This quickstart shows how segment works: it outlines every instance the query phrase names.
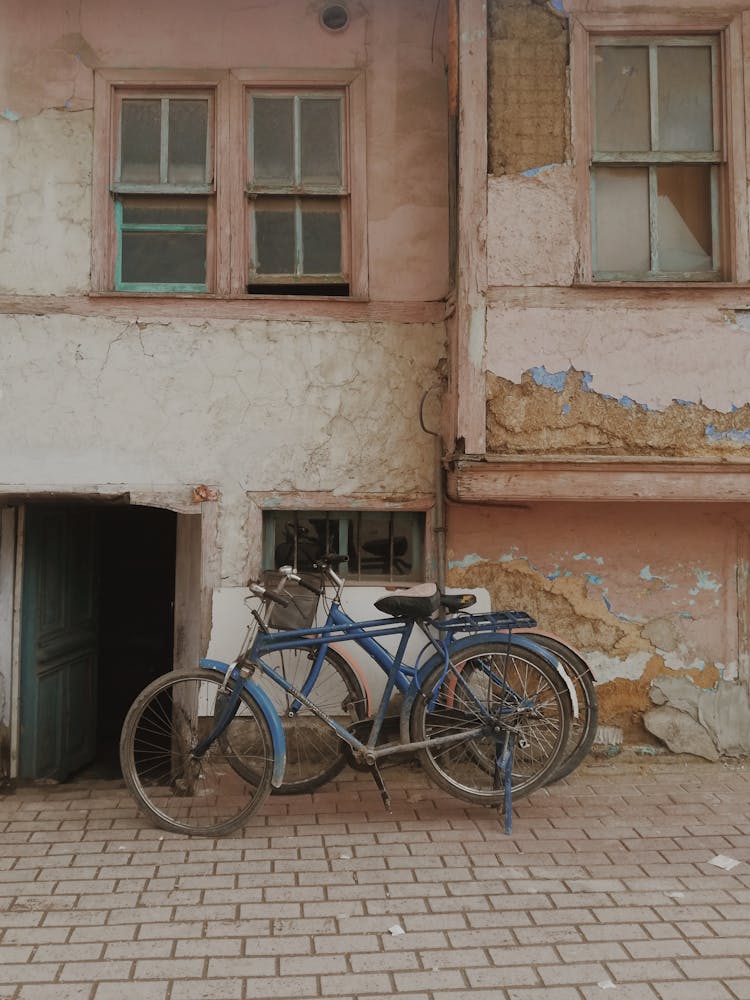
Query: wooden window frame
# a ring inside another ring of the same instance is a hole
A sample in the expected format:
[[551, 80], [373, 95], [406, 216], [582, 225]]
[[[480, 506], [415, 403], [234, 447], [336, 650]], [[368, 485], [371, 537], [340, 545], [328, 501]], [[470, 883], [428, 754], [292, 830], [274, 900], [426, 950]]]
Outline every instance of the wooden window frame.
[[[256, 300], [263, 297], [297, 300], [287, 292], [262, 296], [247, 291], [250, 255], [246, 193], [247, 149], [247, 95], [251, 90], [336, 91], [344, 95], [344, 134], [348, 137], [342, 162], [348, 190], [348, 206], [342, 229], [342, 261], [348, 262], [348, 299], [366, 300], [369, 294], [368, 281], [366, 167], [366, 100], [364, 74], [362, 70], [262, 70], [240, 69], [230, 71], [96, 70], [94, 81], [94, 139], [92, 217], [92, 292], [117, 295], [160, 295]], [[116, 290], [118, 232], [114, 195], [125, 192], [122, 185], [118, 192], [115, 170], [118, 153], [119, 108], [122, 96], [177, 95], [182, 93], [211, 94], [213, 109], [213, 178], [209, 194], [206, 291], [172, 286]]]
[[[360, 70], [264, 70], [238, 69], [232, 71], [230, 79], [231, 118], [233, 125], [241, 128], [240, 142], [245, 155], [233, 157], [232, 203], [243, 202], [243, 224], [236, 228], [232, 245], [232, 296], [258, 298], [258, 293], [247, 293], [251, 259], [250, 211], [247, 206], [248, 196], [261, 192], [248, 182], [250, 138], [248, 131], [248, 111], [250, 95], [271, 93], [293, 95], [333, 93], [343, 98], [342, 158], [344, 213], [342, 224], [342, 267], [348, 274], [348, 298], [365, 299], [368, 295], [368, 277], [366, 194], [366, 100], [364, 76]], [[290, 294], [285, 285], [284, 298]]]
[[[114, 200], [115, 235], [116, 244], [115, 255], [114, 290], [166, 294], [210, 291], [213, 283], [214, 216], [215, 172], [216, 155], [214, 135], [215, 95], [211, 89], [197, 88], [149, 88], [116, 88], [113, 98], [114, 149], [110, 190]], [[163, 284], [156, 282], [124, 282], [121, 277], [124, 233], [137, 231], [160, 232], [204, 232], [206, 237], [206, 279], [203, 283], [172, 282]], [[208, 102], [206, 157], [206, 175], [201, 183], [171, 184], [167, 178], [168, 121], [169, 101], [185, 99], [204, 99]], [[161, 103], [161, 143], [160, 180], [156, 183], [123, 182], [121, 178], [122, 158], [122, 116], [123, 102], [131, 99], [158, 99]], [[207, 215], [205, 225], [132, 224], [123, 221], [124, 200], [140, 197], [148, 198], [188, 199], [201, 198], [206, 202]]]
[[[714, 15], [699, 13], [644, 12], [642, 8], [631, 12], [589, 12], [577, 10], [579, 0], [573, 0], [571, 16], [571, 60], [572, 138], [576, 172], [576, 196], [580, 241], [579, 284], [675, 287], [683, 283], [692, 287], [716, 287], [716, 283], [735, 284], [750, 282], [750, 248], [748, 234], [748, 206], [744, 116], [742, 19], [738, 14]], [[592, 168], [594, 164], [592, 55], [595, 44], [605, 42], [655, 42], [678, 38], [716, 38], [718, 57], [718, 120], [715, 125], [721, 138], [720, 161], [711, 168], [715, 173], [721, 172], [720, 183], [716, 184], [715, 211], [718, 239], [714, 249], [719, 264], [716, 275], [662, 275], [630, 277], [619, 275], [595, 276], [593, 262]]]

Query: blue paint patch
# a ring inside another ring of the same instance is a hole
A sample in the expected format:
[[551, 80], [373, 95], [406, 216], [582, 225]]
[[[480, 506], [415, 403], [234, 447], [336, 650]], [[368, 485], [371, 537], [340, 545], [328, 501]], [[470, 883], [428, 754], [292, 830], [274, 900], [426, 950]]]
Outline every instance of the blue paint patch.
[[537, 384], [542, 387], [550, 388], [557, 392], [562, 392], [566, 383], [568, 371], [563, 371], [552, 373], [548, 372], [545, 366], [530, 368], [529, 373]]
[[8, 108], [7, 108], [0, 112], [0, 116], [9, 121], [14, 122], [21, 120], [21, 115], [15, 112]]
[[541, 173], [545, 172], [560, 166], [557, 162], [552, 164], [548, 164], [538, 167], [522, 171], [522, 176], [532, 178], [537, 176]]
[[570, 404], [566, 404], [562, 407], [561, 412], [563, 415], [567, 415], [571, 412], [571, 408]]
[[656, 579], [652, 573], [649, 565], [645, 565], [641, 570], [639, 575], [642, 580], [650, 581]]
[[546, 578], [551, 581], [553, 581], [557, 579], [561, 574], [561, 570], [558, 569], [552, 573], [548, 574]]
[[594, 574], [586, 573], [586, 578], [591, 584], [599, 585], [603, 583], [603, 578]]
[[450, 569], [458, 569], [465, 568], [488, 561], [476, 554], [469, 554], [459, 560], [449, 561], [448, 565]]
[[610, 601], [607, 595], [606, 594], [602, 594], [602, 598], [604, 603], [607, 608], [607, 610], [611, 611], [612, 610], [612, 606]]
[[728, 441], [739, 444], [750, 444], [750, 429], [741, 430], [737, 429], [733, 429], [728, 431], [719, 432], [713, 424], [708, 424], [705, 429], [705, 436], [713, 443]]
[[566, 15], [566, 11], [564, 5], [564, 0], [548, 0], [551, 7], [555, 10]]
[[687, 400], [679, 399], [673, 399], [673, 402], [681, 406], [690, 407], [696, 405], [695, 403]]
[[573, 561], [583, 561], [587, 560], [591, 558], [587, 553], [582, 552], [573, 556]]
[[582, 374], [581, 383], [583, 390], [588, 392], [593, 391], [591, 388], [591, 384], [593, 380], [593, 374], [589, 372], [584, 371]]

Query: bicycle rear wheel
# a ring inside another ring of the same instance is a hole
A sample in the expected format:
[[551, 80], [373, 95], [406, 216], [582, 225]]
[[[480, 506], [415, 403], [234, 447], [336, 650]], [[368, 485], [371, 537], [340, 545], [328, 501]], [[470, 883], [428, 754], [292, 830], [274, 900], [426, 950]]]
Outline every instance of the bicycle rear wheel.
[[541, 787], [558, 764], [567, 743], [571, 713], [569, 696], [561, 677], [537, 654], [509, 642], [478, 642], [452, 657], [448, 671], [440, 663], [427, 677], [412, 709], [410, 724], [412, 740], [428, 742], [419, 755], [424, 768], [434, 782], [452, 794], [467, 801], [499, 806], [506, 795], [498, 774], [497, 759], [509, 739], [513, 750], [511, 786], [514, 799]]
[[[261, 806], [270, 792], [274, 753], [269, 725], [258, 703], [246, 690], [242, 692], [238, 709], [221, 738], [214, 740], [200, 759], [192, 756], [192, 749], [214, 729], [218, 705], [226, 704], [227, 692], [223, 686], [223, 676], [204, 670], [186, 672], [172, 672], [154, 681], [135, 700], [124, 722], [120, 745], [121, 766], [126, 785], [144, 812], [160, 827], [174, 832], [205, 836], [219, 836], [238, 828]], [[240, 774], [232, 759], [241, 761], [245, 770]]]
[[589, 753], [595, 740], [598, 722], [598, 701], [592, 673], [586, 661], [577, 653], [560, 640], [543, 634], [529, 633], [529, 638], [550, 651], [558, 657], [574, 687], [578, 704], [578, 717], [571, 718], [569, 737], [561, 761], [547, 783], [557, 782], [574, 771]]
[[[343, 768], [347, 761], [346, 746], [328, 724], [299, 702], [270, 677], [256, 668], [252, 681], [265, 691], [279, 714], [286, 739], [286, 765], [282, 784], [272, 794], [298, 794], [310, 792], [334, 778]], [[355, 672], [336, 650], [328, 649], [315, 679], [312, 674], [318, 650], [307, 646], [290, 647], [264, 654], [263, 661], [289, 683], [309, 697], [318, 708], [344, 728], [366, 717], [368, 706], [366, 694]], [[240, 774], [244, 773], [242, 754], [238, 754], [233, 762]], [[232, 736], [232, 748], [241, 734], [236, 729]]]

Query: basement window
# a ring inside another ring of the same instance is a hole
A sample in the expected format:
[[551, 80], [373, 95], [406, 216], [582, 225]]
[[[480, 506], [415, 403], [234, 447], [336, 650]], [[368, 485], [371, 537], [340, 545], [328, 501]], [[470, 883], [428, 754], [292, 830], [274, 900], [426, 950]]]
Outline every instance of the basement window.
[[592, 45], [592, 144], [590, 169], [594, 280], [605, 281], [711, 281], [725, 277], [726, 266], [722, 258], [721, 206], [725, 196], [727, 165], [723, 142], [719, 80], [719, 45], [716, 36], [646, 37], [595, 39]]
[[321, 511], [265, 511], [263, 517], [263, 569], [277, 569], [283, 565], [292, 565], [300, 571], [311, 571], [316, 560], [326, 553], [348, 554], [348, 562], [343, 565], [342, 573], [349, 582], [371, 583], [386, 582], [405, 582], [423, 579], [425, 520], [425, 513], [410, 511], [369, 511], [357, 510]]

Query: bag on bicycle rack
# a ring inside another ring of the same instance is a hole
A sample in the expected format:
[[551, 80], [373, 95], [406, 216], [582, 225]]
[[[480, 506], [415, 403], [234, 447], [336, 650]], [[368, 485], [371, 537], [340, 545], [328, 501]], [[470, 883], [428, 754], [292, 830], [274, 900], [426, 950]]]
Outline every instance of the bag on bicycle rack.
[[[308, 590], [296, 582], [287, 580], [279, 592], [279, 585], [283, 577], [278, 571], [267, 570], [262, 573], [262, 583], [265, 588], [277, 592], [290, 602], [284, 607], [274, 603], [268, 624], [270, 628], [286, 631], [304, 629], [313, 625], [316, 616], [319, 600], [319, 595]], [[297, 574], [320, 590], [321, 583], [319, 575], [304, 573]]]

